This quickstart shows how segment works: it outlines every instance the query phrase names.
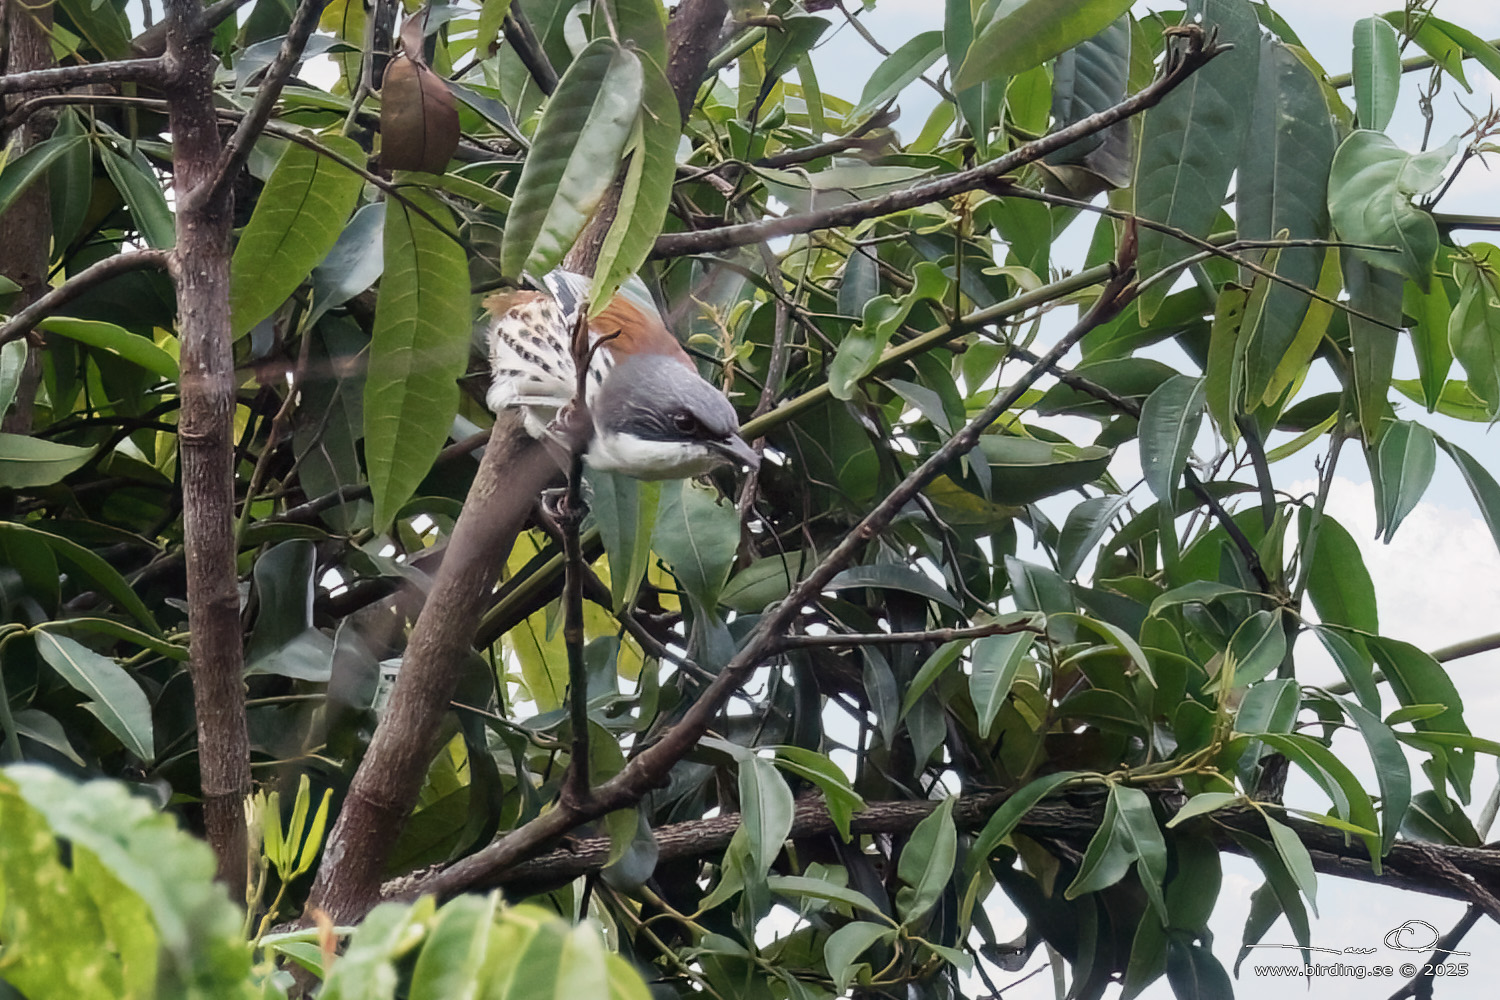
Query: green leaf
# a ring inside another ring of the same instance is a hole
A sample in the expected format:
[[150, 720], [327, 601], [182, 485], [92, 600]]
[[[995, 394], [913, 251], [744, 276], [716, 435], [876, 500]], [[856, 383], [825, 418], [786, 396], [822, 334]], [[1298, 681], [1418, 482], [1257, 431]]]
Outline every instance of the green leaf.
[[427, 936], [412, 972], [409, 1000], [446, 1000], [453, 998], [482, 996], [488, 964], [495, 960], [492, 950], [498, 943], [495, 931], [495, 916], [500, 903], [499, 892], [487, 896], [467, 895], [455, 898], [440, 908], [428, 928]]
[[914, 927], [938, 902], [952, 877], [957, 854], [957, 832], [953, 817], [955, 798], [949, 797], [941, 801], [935, 809], [916, 826], [900, 854], [897, 873], [903, 885], [897, 892], [896, 907], [904, 926]]
[[920, 570], [909, 565], [885, 564], [854, 566], [841, 572], [829, 581], [826, 589], [835, 590], [861, 587], [894, 590], [915, 594], [956, 610], [961, 610], [961, 605], [952, 593]]
[[89, 699], [85, 705], [129, 752], [147, 765], [155, 759], [154, 734], [150, 704], [138, 683], [115, 660], [100, 655], [71, 639], [45, 631], [36, 632], [37, 650], [68, 684]]
[[501, 272], [509, 277], [550, 272], [561, 261], [600, 202], [616, 174], [620, 159], [642, 106], [644, 73], [640, 57], [607, 38], [591, 41], [568, 68], [548, 102], [520, 176], [501, 244]]
[[617, 610], [632, 606], [650, 562], [650, 544], [657, 518], [661, 490], [660, 483], [638, 480], [589, 468], [585, 472], [594, 497], [591, 506], [609, 562], [612, 605]]
[[1149, 614], [1155, 617], [1174, 607], [1190, 604], [1208, 604], [1243, 595], [1249, 594], [1253, 592], [1215, 581], [1207, 580], [1197, 580], [1159, 595], [1151, 604]]
[[1424, 790], [1413, 797], [1401, 831], [1408, 837], [1425, 842], [1477, 848], [1482, 846], [1483, 840], [1469, 819], [1456, 802], [1431, 790]]
[[106, 145], [102, 148], [100, 158], [108, 175], [123, 198], [142, 237], [150, 247], [161, 249], [172, 247], [175, 242], [175, 218], [166, 201], [161, 182], [153, 175], [146, 160], [138, 151], [128, 157], [116, 152], [113, 147]]
[[0, 433], [0, 488], [21, 489], [55, 484], [87, 463], [94, 456], [95, 448], [73, 446], [41, 438], [9, 433]]
[[1338, 667], [1362, 705], [1371, 712], [1379, 712], [1381, 703], [1380, 696], [1373, 677], [1372, 657], [1356, 636], [1345, 637], [1338, 632], [1331, 629], [1316, 626], [1312, 629]]
[[45, 176], [52, 165], [57, 159], [78, 147], [86, 138], [81, 134], [55, 135], [37, 144], [0, 166], [0, 217], [4, 215], [17, 199], [39, 178]]
[[[1317, 783], [1329, 797], [1339, 818], [1359, 828], [1374, 866], [1378, 873], [1381, 848], [1378, 820], [1370, 797], [1358, 780], [1338, 756], [1321, 743], [1309, 737], [1298, 734], [1261, 733], [1255, 736], [1269, 747], [1282, 753]], [[1232, 749], [1241, 743], [1238, 739], [1228, 745]]]
[[739, 517], [733, 503], [721, 502], [716, 492], [686, 481], [675, 484], [663, 484], [652, 548], [666, 560], [683, 589], [709, 611], [716, 606], [733, 562], [740, 539]]
[[809, 898], [841, 903], [854, 909], [872, 914], [878, 917], [883, 913], [865, 894], [823, 880], [799, 876], [771, 876], [767, 880], [771, 892], [798, 898]]
[[1437, 228], [1430, 214], [1412, 204], [1412, 199], [1432, 191], [1442, 182], [1445, 168], [1457, 149], [1454, 142], [1424, 153], [1408, 154], [1383, 133], [1360, 129], [1350, 134], [1335, 152], [1329, 180], [1329, 214], [1341, 238], [1350, 242], [1394, 247], [1394, 252], [1353, 249], [1351, 253], [1371, 266], [1404, 274], [1425, 291], [1429, 286], [1438, 248]]
[[1093, 482], [1106, 472], [1112, 452], [1099, 445], [1076, 446], [1069, 444], [1056, 444], [1031, 438], [987, 433], [981, 438], [980, 447], [992, 471], [991, 499], [995, 504], [1022, 505]]
[[850, 836], [850, 823], [853, 813], [865, 809], [864, 799], [854, 789], [848, 776], [827, 757], [809, 749], [792, 746], [777, 746], [776, 751], [777, 766], [814, 784], [821, 790], [831, 818], [847, 843]]
[[324, 1000], [388, 1000], [394, 996], [397, 978], [394, 963], [412, 948], [420, 938], [416, 930], [435, 910], [435, 901], [429, 896], [418, 900], [415, 904], [384, 902], [372, 909], [350, 937], [343, 953], [328, 972], [320, 996]]
[[1445, 72], [1456, 80], [1468, 92], [1473, 92], [1463, 73], [1462, 64], [1464, 54], [1463, 46], [1443, 28], [1447, 23], [1426, 14], [1410, 16], [1403, 9], [1380, 15], [1387, 21], [1417, 44]]
[[1199, 428], [1205, 401], [1205, 383], [1203, 379], [1178, 374], [1167, 380], [1150, 395], [1142, 407], [1139, 432], [1141, 463], [1146, 483], [1159, 500], [1173, 498]]
[[1383, 131], [1390, 121], [1398, 98], [1401, 74], [1400, 55], [1396, 33], [1389, 23], [1377, 17], [1367, 17], [1355, 23], [1353, 38], [1353, 82], [1356, 100], [1356, 119], [1360, 128]]
[[1166, 879], [1168, 858], [1166, 843], [1152, 809], [1150, 797], [1141, 789], [1115, 784], [1111, 789], [1111, 796], [1118, 800], [1118, 812], [1121, 831], [1130, 852], [1137, 860], [1139, 878], [1159, 918], [1164, 922], [1168, 919], [1166, 904], [1162, 889]]
[[738, 784], [743, 828], [748, 835], [751, 857], [757, 872], [764, 876], [782, 850], [793, 820], [795, 803], [790, 790], [774, 763], [759, 757], [750, 757], [740, 763]]
[[[1145, 114], [1135, 177], [1135, 211], [1141, 216], [1180, 229], [1200, 238], [1208, 236], [1227, 192], [1249, 124], [1252, 102], [1246, 99], [1256, 88], [1260, 30], [1252, 7], [1247, 0], [1193, 0], [1185, 17], [1219, 28], [1219, 41], [1235, 46], [1190, 77]], [[1138, 264], [1142, 280], [1168, 269], [1194, 252], [1193, 248], [1152, 228], [1140, 230]], [[1139, 316], [1149, 322], [1167, 295], [1170, 281], [1159, 281], [1142, 292]]]
[[[0, 780], [0, 827], [8, 832], [0, 841], [0, 876], [6, 887], [3, 918], [7, 929], [7, 982], [31, 996], [55, 996], [59, 974], [79, 988], [67, 994], [81, 998], [134, 995], [244, 997], [251, 956], [240, 933], [241, 914], [213, 878], [215, 862], [206, 844], [178, 829], [175, 818], [118, 782], [95, 781], [83, 784], [45, 767], [21, 765], [7, 768]], [[117, 960], [122, 976], [111, 993], [103, 970]], [[79, 963], [77, 978], [46, 955]], [[66, 949], [74, 940], [84, 943], [84, 951], [72, 957]], [[27, 978], [28, 956], [44, 955], [42, 969], [32, 964]], [[59, 840], [69, 845], [66, 865], [59, 858]], [[91, 939], [90, 928], [102, 928], [102, 936]]]
[[176, 382], [181, 375], [175, 358], [148, 338], [117, 325], [103, 321], [62, 317], [50, 317], [38, 324], [40, 328], [124, 359], [165, 380]]
[[1072, 771], [1059, 771], [1035, 779], [1008, 796], [1000, 807], [994, 812], [976, 837], [968, 854], [970, 868], [975, 869], [984, 864], [990, 855], [1015, 828], [1030, 810], [1034, 806], [1049, 794], [1067, 781], [1080, 777], [1082, 772]]
[[919, 33], [908, 39], [881, 63], [866, 81], [859, 103], [845, 118], [851, 123], [862, 120], [896, 96], [934, 64], [944, 52], [942, 31], [933, 30]]
[[1450, 316], [1448, 331], [1452, 353], [1466, 371], [1470, 391], [1487, 404], [1487, 415], [1492, 418], [1500, 414], [1500, 281], [1490, 264], [1455, 257], [1454, 274], [1460, 289], [1460, 297]]
[[1352, 359], [1351, 366], [1358, 416], [1364, 439], [1368, 443], [1377, 442], [1389, 409], [1388, 396], [1401, 321], [1402, 280], [1395, 273], [1371, 267], [1352, 256], [1343, 256], [1341, 262], [1350, 303], [1353, 308], [1382, 322], [1378, 323], [1350, 313], [1348, 318]]
[[1176, 997], [1197, 1000], [1232, 1000], [1235, 994], [1231, 980], [1209, 947], [1196, 941], [1188, 941], [1174, 935], [1168, 938], [1166, 968], [1168, 981]]
[[105, 560], [92, 551], [69, 540], [14, 522], [0, 521], [0, 535], [18, 536], [43, 542], [60, 558], [70, 563], [106, 593], [124, 610], [141, 622], [152, 635], [159, 637], [162, 633], [150, 611], [119, 572]]
[[1388, 542], [1404, 519], [1411, 513], [1427, 489], [1435, 467], [1436, 443], [1434, 435], [1421, 425], [1406, 421], [1397, 421], [1388, 427], [1381, 439], [1372, 471], [1377, 484], [1377, 496], [1381, 508], [1379, 512], [1380, 537]]
[[953, 89], [960, 90], [1000, 77], [1016, 75], [1038, 65], [1104, 30], [1130, 7], [1129, 0], [987, 0], [975, 17], [976, 32], [962, 63], [954, 73]]
[[[1345, 625], [1374, 635], [1379, 628], [1375, 591], [1357, 544], [1344, 527], [1325, 512], [1320, 522], [1307, 579], [1307, 592], [1321, 621], [1330, 624]], [[1299, 515], [1304, 547], [1308, 538], [1312, 512], [1304, 507]]]
[[[676, 154], [683, 127], [675, 92], [658, 64], [649, 58], [642, 59], [643, 99], [634, 146], [625, 180], [622, 186], [618, 210], [603, 243], [595, 268], [590, 300], [596, 312], [608, 305], [621, 283], [640, 269], [649, 255], [664, 222], [675, 179]], [[662, 14], [660, 5], [650, 4], [658, 18]]]
[[1437, 438], [1437, 442], [1456, 464], [1478, 505], [1482, 516], [1498, 548], [1500, 548], [1500, 486], [1489, 472], [1466, 451], [1442, 438]]
[[1405, 819], [1411, 797], [1410, 771], [1405, 754], [1391, 728], [1377, 716], [1360, 705], [1344, 700], [1341, 704], [1360, 732], [1366, 744], [1376, 776], [1381, 797], [1382, 853], [1388, 853]]
[[1110, 622], [1080, 614], [1064, 613], [1051, 616], [1049, 624], [1060, 619], [1072, 621], [1102, 637], [1112, 647], [1127, 658], [1136, 669], [1155, 687], [1156, 682], [1150, 662], [1144, 652], [1133, 638], [1122, 629]]
[[1014, 681], [1035, 638], [1031, 631], [982, 637], [973, 643], [972, 660], [969, 688], [979, 726], [979, 737], [983, 740], [988, 739], [995, 720], [1005, 704]]
[[[273, 170], [234, 251], [231, 261], [230, 307], [233, 337], [239, 338], [279, 307], [333, 248], [349, 218], [364, 183], [362, 177], [319, 152], [296, 143], [289, 143]], [[333, 152], [360, 163], [366, 152], [352, 139], [338, 135], [324, 135], [318, 140]]]
[[374, 528], [383, 533], [422, 481], [446, 440], [459, 402], [456, 381], [467, 363], [471, 325], [467, 260], [462, 249], [440, 229], [413, 208], [420, 208], [450, 229], [453, 223], [449, 211], [423, 192], [408, 189], [407, 202], [390, 202], [384, 229], [385, 268], [377, 298], [363, 402], [365, 450], [368, 477], [374, 501]]
[[1231, 638], [1228, 654], [1233, 663], [1234, 686], [1240, 687], [1252, 684], [1267, 676], [1281, 665], [1286, 651], [1286, 640], [1280, 613], [1261, 610], [1242, 623]]
[[[1464, 720], [1463, 701], [1448, 672], [1426, 652], [1408, 643], [1384, 637], [1369, 636], [1365, 641], [1402, 706], [1443, 705], [1443, 712], [1412, 722], [1417, 732], [1469, 734], [1470, 730]], [[1434, 755], [1442, 759], [1448, 775], [1460, 797], [1466, 799], [1474, 765], [1473, 753], [1460, 747], [1449, 750], [1435, 750]]]
[[1252, 896], [1251, 907], [1236, 965], [1236, 970], [1274, 922], [1278, 913], [1284, 913], [1296, 940], [1302, 948], [1304, 962], [1310, 961], [1310, 928], [1306, 911], [1296, 884], [1281, 857], [1271, 844], [1257, 837], [1237, 831], [1231, 831], [1231, 836], [1260, 867], [1267, 880]]
[[1235, 792], [1202, 792], [1192, 796], [1165, 825], [1172, 828], [1191, 818], [1224, 808], [1242, 801], [1243, 796]]
[[[1262, 41], [1256, 102], [1236, 180], [1235, 207], [1240, 238], [1270, 239], [1282, 234], [1294, 239], [1326, 239], [1330, 236], [1327, 206], [1328, 175], [1337, 139], [1319, 80], [1294, 51], [1268, 37]], [[1292, 383], [1300, 381], [1320, 342], [1331, 312], [1327, 306], [1313, 303], [1305, 291], [1259, 276], [1255, 282], [1264, 299], [1251, 312], [1252, 328], [1244, 331], [1244, 397], [1249, 410], [1275, 403]], [[1337, 270], [1321, 281], [1328, 253], [1315, 247], [1287, 247], [1267, 252], [1262, 262], [1286, 280], [1336, 296]]]
[[4, 414], [10, 407], [15, 398], [26, 363], [28, 352], [28, 346], [25, 339], [16, 339], [0, 346], [0, 415]]
[[829, 369], [828, 381], [830, 393], [838, 400], [851, 399], [858, 382], [874, 371], [893, 334], [906, 319], [913, 307], [923, 299], [940, 300], [950, 285], [941, 269], [934, 264], [924, 261], [915, 266], [913, 287], [898, 300], [886, 295], [880, 295], [864, 303], [861, 322], [846, 335], [839, 345]]
[[1264, 818], [1271, 835], [1272, 842], [1294, 880], [1316, 915], [1316, 890], [1317, 886], [1316, 875], [1309, 853], [1297, 835], [1285, 825], [1267, 814]]
[[1061, 532], [1058, 545], [1058, 559], [1059, 573], [1066, 578], [1074, 578], [1084, 562], [1101, 540], [1116, 515], [1128, 503], [1128, 495], [1120, 494], [1090, 498], [1077, 505], [1068, 514]]
[[903, 717], [907, 715], [920, 697], [959, 657], [969, 644], [969, 640], [956, 640], [942, 645], [927, 657], [908, 686], [903, 698], [901, 713]]
[[857, 971], [857, 959], [878, 942], [894, 940], [896, 929], [869, 921], [854, 921], [839, 928], [830, 935], [824, 945], [824, 961], [838, 993], [842, 994], [847, 990]]
[[731, 578], [720, 595], [720, 602], [733, 610], [748, 614], [756, 614], [786, 597], [799, 575], [803, 557], [801, 552], [789, 552], [755, 560]]

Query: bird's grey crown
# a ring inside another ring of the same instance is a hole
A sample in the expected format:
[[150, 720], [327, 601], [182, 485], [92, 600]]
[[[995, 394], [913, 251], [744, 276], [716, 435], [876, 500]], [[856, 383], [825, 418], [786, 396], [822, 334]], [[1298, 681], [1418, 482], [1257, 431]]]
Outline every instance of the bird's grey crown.
[[738, 419], [733, 407], [723, 395], [705, 380], [687, 372], [679, 361], [660, 355], [634, 355], [616, 364], [609, 378], [605, 379], [591, 405], [596, 425], [601, 432], [630, 434], [647, 440], [674, 441], [688, 439], [723, 442], [737, 434]]

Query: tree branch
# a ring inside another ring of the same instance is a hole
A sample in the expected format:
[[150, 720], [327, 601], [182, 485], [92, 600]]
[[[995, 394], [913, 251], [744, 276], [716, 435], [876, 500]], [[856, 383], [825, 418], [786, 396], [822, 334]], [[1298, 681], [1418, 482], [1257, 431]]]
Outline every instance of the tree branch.
[[166, 77], [166, 67], [160, 58], [147, 58], [64, 66], [0, 75], [0, 94], [5, 94], [56, 89], [97, 84], [114, 84], [133, 83], [160, 84]]
[[807, 213], [660, 237], [656, 242], [653, 257], [673, 257], [715, 252], [762, 240], [842, 226], [911, 209], [999, 182], [1006, 174], [1071, 143], [1105, 129], [1156, 104], [1210, 60], [1225, 50], [1196, 27], [1175, 37], [1185, 44], [1171, 49], [1161, 74], [1147, 86], [1122, 102], [974, 168], [883, 195]]
[[1045, 630], [1028, 621], [991, 623], [967, 628], [946, 628], [915, 632], [811, 635], [796, 635], [783, 638], [776, 648], [781, 649], [808, 648], [837, 648], [868, 645], [890, 645], [912, 643], [945, 643], [1027, 631], [1042, 634]]
[[503, 29], [506, 40], [513, 48], [521, 62], [543, 93], [550, 96], [557, 88], [559, 77], [542, 47], [524, 14], [518, 6], [512, 5], [507, 11], [503, 20]]
[[201, 191], [188, 187], [187, 201], [197, 198], [216, 199], [223, 196], [248, 158], [255, 142], [269, 119], [285, 83], [301, 60], [302, 53], [311, 35], [315, 31], [323, 8], [329, 0], [301, 0], [277, 55], [262, 77], [254, 102], [224, 147], [220, 162], [210, 184]]
[[146, 249], [117, 254], [103, 259], [77, 273], [30, 304], [0, 325], [0, 345], [24, 336], [40, 322], [91, 289], [117, 276], [137, 270], [166, 267], [170, 256], [166, 250]]

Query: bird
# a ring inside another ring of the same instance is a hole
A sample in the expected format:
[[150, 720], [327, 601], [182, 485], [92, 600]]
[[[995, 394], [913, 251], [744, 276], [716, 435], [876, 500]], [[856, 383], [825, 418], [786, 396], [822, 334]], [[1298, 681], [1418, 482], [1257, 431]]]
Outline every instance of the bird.
[[[736, 411], [722, 393], [702, 378], [674, 335], [668, 329], [640, 278], [631, 278], [589, 324], [590, 344], [597, 344], [587, 374], [585, 400], [594, 429], [584, 460], [592, 468], [646, 480], [695, 477], [725, 463], [757, 469], [760, 457], [740, 436]], [[576, 394], [577, 377], [571, 349], [573, 331], [592, 282], [586, 276], [558, 269], [542, 278], [543, 287], [496, 292], [484, 301], [491, 318], [487, 336], [491, 378], [485, 404], [498, 415], [519, 407], [529, 435], [545, 440], [550, 422]]]

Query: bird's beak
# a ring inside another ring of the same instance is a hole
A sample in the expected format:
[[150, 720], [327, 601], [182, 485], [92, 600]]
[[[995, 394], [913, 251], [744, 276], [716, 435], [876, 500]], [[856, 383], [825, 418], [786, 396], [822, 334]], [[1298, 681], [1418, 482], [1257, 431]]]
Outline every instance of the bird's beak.
[[732, 434], [726, 440], [708, 442], [709, 447], [718, 452], [737, 467], [747, 466], [752, 471], [758, 470], [761, 460], [761, 456], [737, 435]]

